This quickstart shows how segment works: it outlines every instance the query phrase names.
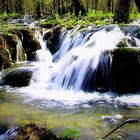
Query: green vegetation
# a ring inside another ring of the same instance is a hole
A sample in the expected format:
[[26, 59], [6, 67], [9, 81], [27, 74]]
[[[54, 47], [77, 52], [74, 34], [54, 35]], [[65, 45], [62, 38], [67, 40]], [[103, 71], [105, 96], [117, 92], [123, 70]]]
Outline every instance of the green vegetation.
[[111, 24], [113, 20], [112, 21], [113, 14], [111, 13], [104, 13], [100, 11], [99, 10], [96, 14], [94, 11], [87, 13], [87, 16], [84, 16], [84, 17], [80, 15], [77, 17], [73, 15], [67, 14], [64, 16], [63, 17], [58, 15], [55, 15], [53, 19], [46, 20], [41, 22], [39, 22], [38, 26], [45, 27], [51, 27], [49, 26], [53, 27], [58, 25], [64, 27], [72, 28], [79, 24], [83, 26], [83, 27], [91, 24], [100, 25]]
[[[102, 11], [98, 11], [95, 13], [94, 9], [93, 11], [89, 11], [86, 16], [82, 16], [80, 15], [77, 17], [72, 14], [69, 13], [64, 15], [65, 16], [61, 16], [57, 14], [56, 14], [51, 17], [54, 17], [49, 19], [38, 23], [38, 26], [48, 28], [56, 26], [66, 27], [71, 28], [75, 27], [77, 25], [83, 25], [81, 26], [86, 27], [91, 24], [101, 26], [101, 25], [112, 24], [113, 22], [113, 13], [111, 12], [106, 12], [106, 13]], [[140, 14], [135, 13], [131, 13], [130, 15], [130, 19], [129, 22], [131, 22], [135, 20], [140, 18]]]
[[47, 135], [50, 131], [51, 133], [51, 130], [55, 127], [52, 125], [47, 125], [46, 132]]
[[140, 19], [140, 14], [138, 13], [133, 12], [131, 13], [130, 14], [130, 18], [129, 22], [131, 22], [135, 20]]
[[68, 129], [64, 130], [64, 132], [62, 137], [64, 140], [71, 139], [69, 138], [73, 139], [77, 139], [81, 137], [81, 132], [79, 130], [75, 129]]
[[3, 93], [0, 93], [0, 100], [6, 99], [5, 98], [5, 97]]

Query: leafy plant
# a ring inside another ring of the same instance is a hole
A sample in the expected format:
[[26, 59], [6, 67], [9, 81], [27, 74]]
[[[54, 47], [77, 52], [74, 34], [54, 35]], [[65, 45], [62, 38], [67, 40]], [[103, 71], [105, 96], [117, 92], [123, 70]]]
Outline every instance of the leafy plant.
[[71, 139], [76, 139], [81, 137], [81, 132], [79, 130], [75, 129], [68, 129], [64, 130], [62, 137], [64, 140]]

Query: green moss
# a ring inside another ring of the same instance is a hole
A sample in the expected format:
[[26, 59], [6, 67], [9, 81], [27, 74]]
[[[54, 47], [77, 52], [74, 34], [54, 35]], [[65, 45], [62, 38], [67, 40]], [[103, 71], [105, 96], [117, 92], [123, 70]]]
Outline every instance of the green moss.
[[62, 137], [64, 140], [71, 139], [76, 139], [80, 138], [82, 134], [81, 134], [80, 130], [74, 129], [67, 129], [65, 130], [64, 131]]
[[140, 79], [139, 80], [140, 75], [139, 70], [140, 72], [140, 49], [138, 48], [128, 48], [121, 47], [123, 48], [119, 48], [115, 50], [114, 50], [113, 54], [112, 71], [112, 90], [113, 92], [117, 92], [122, 94], [129, 93], [133, 93], [133, 94], [139, 91], [139, 87]]
[[4, 93], [0, 93], [0, 100], [6, 99], [5, 98]]
[[120, 42], [119, 43], [117, 46], [117, 47], [122, 48], [127, 47], [126, 39], [124, 39]]

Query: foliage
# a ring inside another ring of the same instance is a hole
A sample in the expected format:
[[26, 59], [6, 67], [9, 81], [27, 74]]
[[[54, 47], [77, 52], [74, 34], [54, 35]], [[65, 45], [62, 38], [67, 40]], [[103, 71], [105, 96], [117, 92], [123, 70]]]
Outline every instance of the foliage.
[[130, 14], [130, 22], [134, 21], [135, 20], [140, 19], [140, 14], [133, 12], [131, 13]]
[[0, 100], [1, 100], [5, 98], [3, 93], [0, 93]]
[[51, 125], [47, 125], [46, 132], [47, 135], [53, 128], [53, 126]]
[[54, 18], [49, 19], [39, 23], [38, 25], [42, 27], [48, 27], [48, 25], [52, 25], [52, 27], [57, 25], [66, 26], [69, 28], [73, 28], [75, 26], [79, 24], [85, 26], [92, 24], [100, 25], [111, 24], [112, 22], [112, 20], [113, 14], [109, 12], [107, 13], [103, 13], [102, 11], [98, 11], [96, 14], [95, 11], [89, 11], [87, 15], [83, 17], [83, 16], [80, 15], [77, 17], [72, 14], [68, 13], [63, 16], [61, 16], [57, 14], [54, 15]]
[[64, 140], [72, 138], [72, 139], [76, 139], [81, 137], [81, 132], [79, 130], [75, 129], [66, 129], [64, 132], [62, 137]]

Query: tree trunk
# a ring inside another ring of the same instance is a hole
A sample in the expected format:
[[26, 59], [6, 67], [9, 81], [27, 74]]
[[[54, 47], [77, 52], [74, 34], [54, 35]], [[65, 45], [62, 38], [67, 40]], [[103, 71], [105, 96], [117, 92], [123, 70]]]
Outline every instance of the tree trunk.
[[114, 22], [123, 23], [121, 22], [127, 23], [129, 19], [130, 9], [131, 4], [131, 0], [117, 0], [117, 5], [116, 3], [114, 18]]
[[95, 14], [97, 12], [98, 6], [98, 0], [95, 0]]
[[79, 0], [73, 0], [74, 8], [75, 12], [75, 16], [78, 16], [81, 11], [81, 15], [86, 15], [86, 11], [84, 7], [80, 2]]
[[86, 0], [86, 9], [88, 13], [89, 10], [89, 0]]
[[38, 0], [37, 5], [37, 9], [36, 10], [37, 14], [37, 18], [40, 18], [41, 16], [41, 11], [40, 2]]
[[58, 14], [61, 15], [61, 0], [58, 0]]
[[107, 11], [109, 11], [110, 13], [111, 9], [111, 4], [112, 0], [107, 0]]
[[61, 13], [62, 15], [65, 14], [65, 9], [64, 4], [64, 0], [61, 0], [61, 6], [62, 4], [61, 9]]
[[114, 0], [112, 0], [112, 13], [114, 13]]
[[91, 8], [93, 11], [94, 5], [94, 0], [92, 0], [91, 4]]
[[134, 0], [139, 11], [140, 13], [140, 0]]

